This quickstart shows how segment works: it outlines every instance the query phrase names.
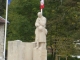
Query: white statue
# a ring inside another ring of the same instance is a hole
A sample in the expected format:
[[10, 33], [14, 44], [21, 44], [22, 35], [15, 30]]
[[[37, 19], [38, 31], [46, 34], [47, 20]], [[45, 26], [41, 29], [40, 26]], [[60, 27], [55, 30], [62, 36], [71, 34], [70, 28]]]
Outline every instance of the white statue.
[[36, 37], [35, 35], [35, 42], [37, 43], [37, 47], [36, 48], [42, 49], [46, 49], [46, 41], [47, 29], [45, 28], [46, 26], [46, 19], [44, 16], [43, 17], [41, 12], [38, 12], [38, 17], [35, 23], [36, 28], [35, 33]]

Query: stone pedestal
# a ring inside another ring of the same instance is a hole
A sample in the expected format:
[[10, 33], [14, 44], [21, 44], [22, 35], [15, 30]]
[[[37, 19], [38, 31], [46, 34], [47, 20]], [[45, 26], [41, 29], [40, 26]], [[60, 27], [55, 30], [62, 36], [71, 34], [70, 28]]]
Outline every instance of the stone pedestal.
[[9, 41], [8, 44], [8, 60], [47, 60], [47, 50], [45, 49], [36, 49], [35, 46], [35, 42], [23, 42], [19, 40], [15, 41]]
[[23, 52], [22, 42], [20, 41], [9, 41], [8, 44], [8, 60], [22, 60], [22, 55], [23, 57], [22, 52], [23, 54], [22, 50]]
[[33, 60], [33, 49], [35, 45], [35, 43], [31, 42], [27, 43], [29, 42], [23, 42], [19, 40], [15, 41], [9, 41], [8, 44], [8, 60]]
[[23, 54], [24, 60], [33, 60], [33, 49], [35, 45], [35, 43], [31, 42], [26, 42], [28, 43], [24, 43], [24, 51], [21, 52], [25, 52]]
[[47, 50], [45, 49], [39, 50], [41, 49], [35, 49], [34, 47], [33, 52], [33, 60], [47, 60]]

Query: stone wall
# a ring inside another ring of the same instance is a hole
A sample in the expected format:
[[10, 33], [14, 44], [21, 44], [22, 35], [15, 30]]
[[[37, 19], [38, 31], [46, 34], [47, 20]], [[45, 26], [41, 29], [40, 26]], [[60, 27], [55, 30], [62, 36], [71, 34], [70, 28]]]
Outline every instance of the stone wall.
[[19, 40], [15, 40], [17, 41], [9, 41], [8, 44], [8, 60], [33, 60], [33, 49], [35, 45], [35, 43], [33, 42], [29, 43], [31, 42], [23, 42]]
[[3, 53], [4, 49], [3, 51], [4, 47], [4, 24], [0, 24], [0, 57], [3, 57]]
[[47, 60], [47, 50], [45, 49], [36, 49], [35, 46], [36, 48], [36, 43], [34, 42], [23, 42], [19, 40], [15, 40], [17, 41], [8, 41], [8, 59], [6, 60]]

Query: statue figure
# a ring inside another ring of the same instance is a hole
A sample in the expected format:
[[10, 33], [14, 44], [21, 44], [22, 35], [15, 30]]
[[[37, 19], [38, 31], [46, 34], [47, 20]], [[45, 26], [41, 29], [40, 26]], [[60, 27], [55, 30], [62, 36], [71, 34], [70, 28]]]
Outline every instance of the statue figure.
[[37, 48], [42, 49], [46, 49], [46, 37], [47, 33], [46, 24], [46, 19], [44, 16], [43, 17], [41, 12], [38, 12], [38, 18], [36, 20], [35, 24], [36, 28], [35, 33], [35, 41], [37, 45], [36, 49]]

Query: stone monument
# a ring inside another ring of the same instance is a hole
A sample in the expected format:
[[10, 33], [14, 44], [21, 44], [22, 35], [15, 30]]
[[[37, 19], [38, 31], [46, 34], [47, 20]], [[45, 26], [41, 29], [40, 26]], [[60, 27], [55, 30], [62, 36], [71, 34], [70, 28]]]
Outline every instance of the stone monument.
[[23, 42], [19, 40], [13, 41], [9, 41], [8, 44], [8, 60], [47, 60], [47, 56], [46, 43], [46, 37], [47, 33], [46, 24], [46, 19], [44, 16], [43, 17], [41, 12], [38, 12], [38, 18], [36, 19], [35, 26], [36, 26], [35, 33], [35, 42]]
[[47, 33], [46, 24], [46, 19], [42, 14], [41, 12], [38, 12], [38, 18], [36, 20], [35, 24], [36, 28], [35, 33], [35, 40], [36, 46], [33, 51], [33, 60], [47, 60], [47, 56], [46, 43], [46, 37]]
[[9, 41], [8, 44], [8, 56], [7, 60], [33, 60], [33, 50], [35, 43], [31, 42], [23, 42], [19, 40], [14, 40], [16, 41]]
[[36, 28], [35, 33], [35, 41], [37, 44], [37, 48], [42, 49], [46, 49], [46, 37], [47, 33], [46, 24], [46, 19], [43, 15], [42, 17], [42, 13], [40, 12], [38, 12], [38, 18], [36, 20], [35, 24]]

